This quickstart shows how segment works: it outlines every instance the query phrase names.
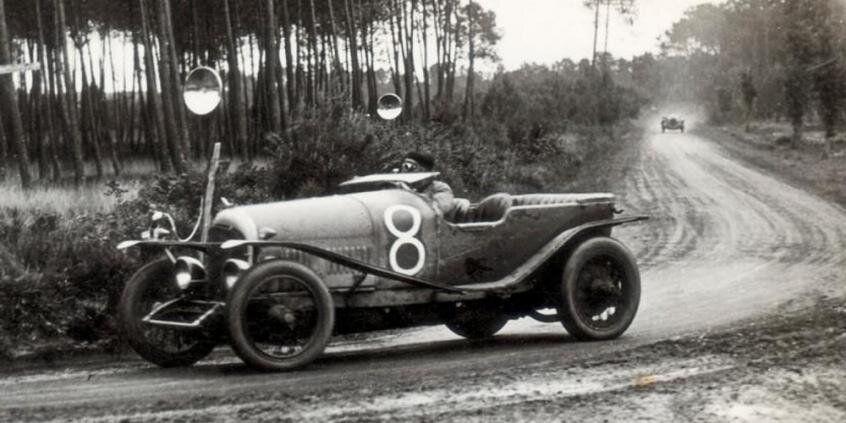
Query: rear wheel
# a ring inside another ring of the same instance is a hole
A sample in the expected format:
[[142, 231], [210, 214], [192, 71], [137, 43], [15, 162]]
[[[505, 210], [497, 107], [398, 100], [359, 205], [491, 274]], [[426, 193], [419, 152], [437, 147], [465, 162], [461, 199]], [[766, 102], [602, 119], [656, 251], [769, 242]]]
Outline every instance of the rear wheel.
[[242, 276], [231, 292], [228, 303], [227, 324], [233, 349], [247, 364], [260, 369], [277, 371], [294, 369], [306, 365], [318, 357], [324, 350], [330, 338], [334, 325], [334, 308], [331, 295], [322, 280], [312, 271], [301, 264], [279, 260], [274, 260], [257, 265]]
[[144, 359], [162, 367], [173, 367], [190, 366], [206, 356], [214, 349], [215, 343], [200, 334], [183, 330], [165, 328], [145, 323], [141, 320], [155, 308], [164, 303], [180, 297], [181, 293], [173, 281], [173, 264], [166, 258], [161, 258], [146, 265], [137, 271], [125, 285], [118, 308], [118, 315], [124, 338], [134, 351]]
[[606, 237], [596, 237], [587, 240], [578, 246], [569, 257], [564, 267], [561, 289], [562, 300], [559, 310], [563, 325], [573, 337], [583, 340], [604, 340], [619, 337], [629, 326], [633, 320], [638, 309], [640, 294], [640, 280], [634, 257], [619, 241]]
[[481, 339], [490, 337], [494, 335], [505, 326], [509, 319], [497, 309], [478, 307], [474, 306], [461, 308], [456, 311], [456, 316], [445, 325], [454, 333], [465, 338], [472, 339]]

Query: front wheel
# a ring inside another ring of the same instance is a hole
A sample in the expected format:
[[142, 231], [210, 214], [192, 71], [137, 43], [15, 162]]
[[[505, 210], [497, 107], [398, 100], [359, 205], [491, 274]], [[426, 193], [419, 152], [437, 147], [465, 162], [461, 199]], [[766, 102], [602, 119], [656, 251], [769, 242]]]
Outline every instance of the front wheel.
[[146, 265], [137, 271], [126, 284], [121, 297], [118, 309], [118, 316], [125, 340], [136, 353], [146, 360], [162, 367], [179, 367], [192, 365], [209, 354], [215, 346], [214, 342], [199, 334], [181, 330], [153, 326], [141, 320], [156, 307], [168, 301], [178, 298], [181, 294], [173, 279], [173, 265], [169, 259], [161, 258]]
[[322, 280], [310, 269], [298, 263], [279, 260], [273, 260], [255, 266], [242, 276], [229, 295], [227, 321], [231, 344], [236, 354], [248, 364], [259, 369], [275, 371], [288, 370], [306, 365], [322, 354], [330, 338], [334, 325], [334, 308], [331, 295]]
[[617, 240], [607, 237], [596, 237], [587, 240], [578, 246], [569, 257], [564, 267], [561, 289], [562, 300], [559, 310], [563, 325], [570, 334], [579, 340], [603, 340], [617, 338], [627, 329], [632, 322], [638, 309], [640, 294], [640, 276], [634, 258], [630, 251]]

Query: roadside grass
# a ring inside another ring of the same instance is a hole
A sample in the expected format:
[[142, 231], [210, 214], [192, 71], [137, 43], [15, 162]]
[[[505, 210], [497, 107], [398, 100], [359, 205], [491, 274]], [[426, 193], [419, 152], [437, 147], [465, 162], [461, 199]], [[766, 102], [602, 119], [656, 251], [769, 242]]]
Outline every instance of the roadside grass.
[[106, 196], [107, 189], [106, 182], [90, 182], [79, 188], [71, 186], [38, 186], [26, 191], [22, 190], [17, 182], [5, 181], [0, 184], [0, 210], [14, 209], [19, 211], [48, 212], [64, 215], [70, 215], [82, 212], [107, 212], [113, 209], [117, 200], [114, 196]]
[[832, 141], [831, 151], [826, 151], [824, 134], [820, 127], [809, 126], [803, 134], [803, 141], [794, 147], [789, 141], [791, 131], [788, 123], [764, 121], [751, 123], [749, 132], [744, 131], [744, 127], [731, 125], [712, 127], [707, 126], [695, 129], [711, 138], [720, 141], [721, 145], [738, 157], [757, 166], [767, 169], [791, 182], [796, 183], [842, 206], [846, 207], [846, 143], [846, 128], [839, 128]]
[[[96, 175], [94, 163], [85, 162], [86, 179], [80, 187], [74, 186], [72, 169], [63, 169], [63, 179], [57, 182], [50, 179], [38, 179], [30, 190], [22, 190], [16, 167], [10, 165], [6, 167], [6, 178], [0, 181], [0, 216], [4, 210], [16, 210], [23, 212], [30, 210], [34, 213], [48, 212], [63, 215], [74, 215], [80, 213], [107, 213], [113, 210], [119, 200], [134, 199], [139, 189], [147, 183], [161, 174], [153, 161], [145, 159], [135, 159], [122, 163], [122, 172], [119, 176], [115, 175], [109, 163], [104, 163], [104, 176], [98, 179], [91, 175]], [[204, 169], [207, 163], [200, 161], [195, 161], [190, 164], [191, 169]], [[231, 171], [239, 166], [242, 162], [238, 160], [231, 160], [227, 169]], [[33, 166], [31, 170], [33, 175], [37, 175], [37, 169]], [[119, 188], [121, 192], [115, 197], [115, 188]]]

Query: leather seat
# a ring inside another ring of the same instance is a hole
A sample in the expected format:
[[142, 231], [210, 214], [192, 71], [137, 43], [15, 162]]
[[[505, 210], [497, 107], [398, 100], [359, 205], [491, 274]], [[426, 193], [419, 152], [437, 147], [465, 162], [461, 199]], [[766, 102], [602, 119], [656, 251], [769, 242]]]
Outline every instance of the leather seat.
[[455, 203], [451, 212], [445, 216], [446, 220], [458, 224], [471, 223], [494, 222], [503, 218], [511, 206], [524, 206], [570, 204], [588, 200], [611, 198], [610, 194], [536, 194], [512, 195], [505, 193], [498, 193], [487, 197], [475, 205], [464, 199], [455, 199]]
[[476, 209], [476, 213], [474, 217], [474, 222], [494, 222], [503, 218], [513, 203], [511, 195], [506, 193], [498, 193], [489, 196], [480, 201]]
[[449, 214], [445, 216], [446, 220], [457, 224], [490, 222], [494, 222], [503, 218], [512, 204], [512, 196], [506, 193], [498, 193], [487, 197], [476, 204], [471, 204], [467, 199], [456, 199], [452, 210]]
[[444, 215], [445, 220], [455, 223], [463, 223], [468, 217], [472, 210], [472, 206], [468, 199], [461, 198], [455, 198], [453, 201], [453, 206], [449, 213]]
[[526, 194], [524, 195], [513, 196], [513, 205], [516, 206], [544, 205], [549, 205], [571, 203], [586, 196], [582, 194]]

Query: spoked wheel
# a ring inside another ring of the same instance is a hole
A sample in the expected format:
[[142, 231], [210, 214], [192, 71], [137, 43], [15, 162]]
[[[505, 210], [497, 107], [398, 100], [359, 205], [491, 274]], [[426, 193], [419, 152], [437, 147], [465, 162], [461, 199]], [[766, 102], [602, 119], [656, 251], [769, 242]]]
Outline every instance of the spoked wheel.
[[472, 339], [481, 339], [490, 337], [494, 335], [505, 326], [509, 319], [503, 314], [499, 310], [480, 307], [470, 307], [458, 310], [456, 316], [450, 321], [446, 323], [447, 328], [456, 334], [465, 338]]
[[577, 247], [565, 265], [562, 284], [562, 301], [559, 311], [563, 325], [572, 336], [584, 340], [600, 340], [618, 338], [629, 326], [634, 318], [639, 304], [640, 292], [640, 280], [634, 257], [622, 244], [612, 238], [597, 237], [588, 240]]
[[246, 273], [236, 284], [229, 297], [228, 326], [233, 350], [249, 365], [266, 370], [288, 370], [303, 366], [317, 358], [324, 350], [330, 338], [334, 325], [334, 308], [331, 296], [325, 285], [315, 273], [301, 264], [279, 260], [274, 260], [256, 266]]
[[190, 366], [209, 354], [215, 346], [215, 342], [208, 339], [201, 334], [177, 329], [170, 329], [145, 323], [141, 320], [155, 308], [169, 301], [179, 298], [181, 294], [173, 279], [173, 265], [166, 257], [152, 262], [139, 269], [127, 283], [122, 294], [118, 310], [120, 323], [126, 340], [134, 351], [146, 360], [163, 367], [171, 367]]

